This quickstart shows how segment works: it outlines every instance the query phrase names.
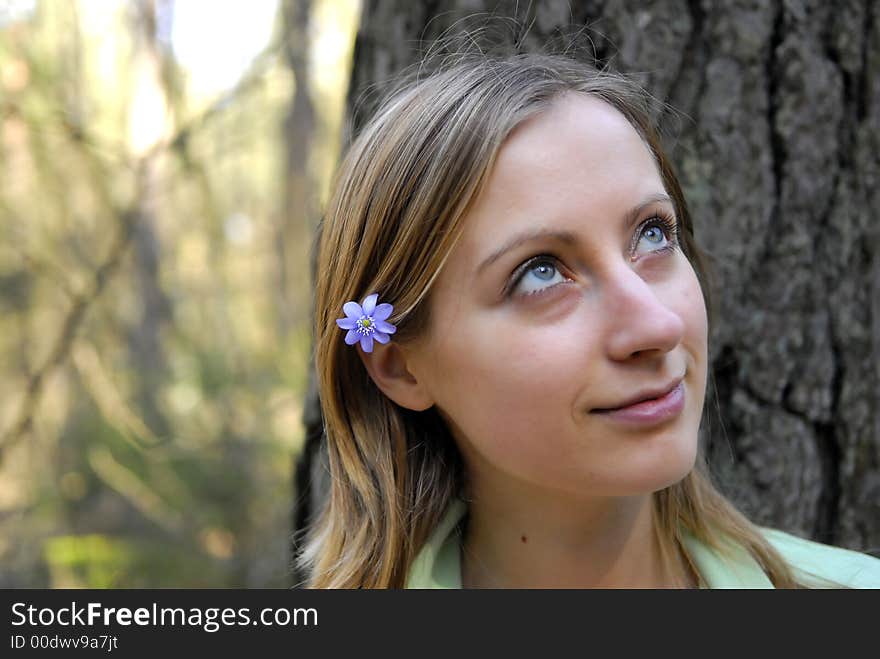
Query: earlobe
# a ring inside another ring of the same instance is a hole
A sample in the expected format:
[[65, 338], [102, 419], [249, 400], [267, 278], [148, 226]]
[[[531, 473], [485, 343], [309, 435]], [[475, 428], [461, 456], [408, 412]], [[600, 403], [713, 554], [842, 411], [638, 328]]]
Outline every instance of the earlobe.
[[385, 395], [402, 407], [416, 411], [423, 411], [434, 405], [434, 401], [426, 390], [423, 382], [419, 381], [410, 370], [406, 351], [393, 341], [385, 344], [375, 343], [371, 353], [366, 353], [359, 346], [357, 349], [363, 363], [372, 380]]

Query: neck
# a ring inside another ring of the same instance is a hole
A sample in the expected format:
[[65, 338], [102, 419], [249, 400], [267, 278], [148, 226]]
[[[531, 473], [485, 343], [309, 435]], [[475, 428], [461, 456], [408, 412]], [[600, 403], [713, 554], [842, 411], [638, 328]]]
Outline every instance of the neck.
[[613, 497], [576, 502], [530, 496], [526, 506], [507, 498], [490, 499], [477, 496], [471, 499], [462, 551], [462, 585], [466, 588], [651, 588], [696, 587], [696, 577], [681, 552], [677, 550], [668, 563], [663, 560], [659, 539], [654, 527], [652, 496], [648, 494], [628, 497]]

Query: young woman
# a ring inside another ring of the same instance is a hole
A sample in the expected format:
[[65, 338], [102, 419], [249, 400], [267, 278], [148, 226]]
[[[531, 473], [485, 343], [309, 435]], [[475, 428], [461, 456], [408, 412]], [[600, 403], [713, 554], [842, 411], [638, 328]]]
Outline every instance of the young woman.
[[880, 586], [880, 560], [753, 525], [711, 486], [697, 441], [707, 387], [707, 281], [682, 192], [649, 118], [644, 93], [625, 79], [559, 56], [520, 55], [501, 58], [467, 57], [405, 84], [387, 99], [353, 144], [342, 164], [321, 230], [317, 255], [315, 355], [331, 476], [331, 491], [298, 560], [310, 576], [308, 587], [567, 587]]

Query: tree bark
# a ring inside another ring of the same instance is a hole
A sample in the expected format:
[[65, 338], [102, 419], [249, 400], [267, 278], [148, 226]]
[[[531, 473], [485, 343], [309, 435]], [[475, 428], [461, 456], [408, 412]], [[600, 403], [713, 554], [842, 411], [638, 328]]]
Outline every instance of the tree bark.
[[[487, 12], [516, 19], [527, 29], [511, 28], [507, 40], [526, 52], [576, 33], [600, 63], [635, 76], [658, 100], [658, 118], [694, 216], [697, 239], [712, 256], [716, 277], [713, 293], [717, 301], [710, 338], [710, 378], [703, 440], [721, 489], [755, 522], [842, 547], [876, 552], [880, 544], [880, 223], [875, 215], [880, 203], [880, 11], [871, 0], [739, 0], [712, 4], [708, 0], [528, 2], [368, 0], [365, 5], [356, 45], [349, 105], [356, 131], [374, 106], [362, 91], [387, 79], [420, 57], [414, 42], [426, 50], [440, 34], [454, 34], [484, 26]], [[320, 410], [315, 395], [308, 400], [309, 441], [299, 472], [319, 472]], [[479, 42], [499, 36], [490, 30], [472, 37]], [[309, 499], [319, 501], [324, 493], [314, 486]]]
[[285, 37], [283, 47], [285, 59], [294, 78], [295, 86], [293, 100], [284, 119], [283, 130], [286, 149], [284, 166], [285, 170], [281, 215], [275, 227], [275, 240], [277, 271], [276, 303], [278, 335], [281, 340], [286, 340], [292, 327], [297, 323], [296, 306], [291, 294], [293, 277], [305, 275], [296, 268], [290, 269], [290, 261], [301, 250], [293, 247], [314, 223], [317, 197], [314, 192], [316, 185], [309, 163], [315, 126], [315, 113], [310, 92], [309, 33], [311, 0], [284, 0], [281, 7]]

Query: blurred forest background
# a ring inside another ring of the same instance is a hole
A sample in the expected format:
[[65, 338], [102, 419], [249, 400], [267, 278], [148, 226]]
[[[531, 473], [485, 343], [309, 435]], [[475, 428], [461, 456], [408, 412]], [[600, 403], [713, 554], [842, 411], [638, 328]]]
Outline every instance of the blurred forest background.
[[[721, 487], [755, 522], [828, 543], [876, 553], [880, 547], [880, 69], [880, 11], [873, 0], [539, 0], [368, 0], [78, 0], [0, 0], [0, 587], [289, 587], [303, 577], [291, 572], [291, 530], [303, 531], [326, 492], [320, 411], [310, 372], [310, 246], [341, 145], [362, 125], [384, 83], [446, 36], [471, 49], [500, 45], [520, 51], [542, 50], [548, 43], [572, 43], [601, 65], [633, 75], [660, 101], [657, 118], [691, 206], [698, 240], [713, 258], [717, 314], [710, 341], [711, 377], [703, 441]], [[502, 18], [500, 36], [484, 28], [489, 14]]]
[[309, 357], [309, 252], [316, 214], [337, 158], [359, 3], [355, 0], [278, 1], [104, 0], [0, 0], [0, 461], [0, 587], [288, 587], [294, 462], [302, 444], [302, 409]]

